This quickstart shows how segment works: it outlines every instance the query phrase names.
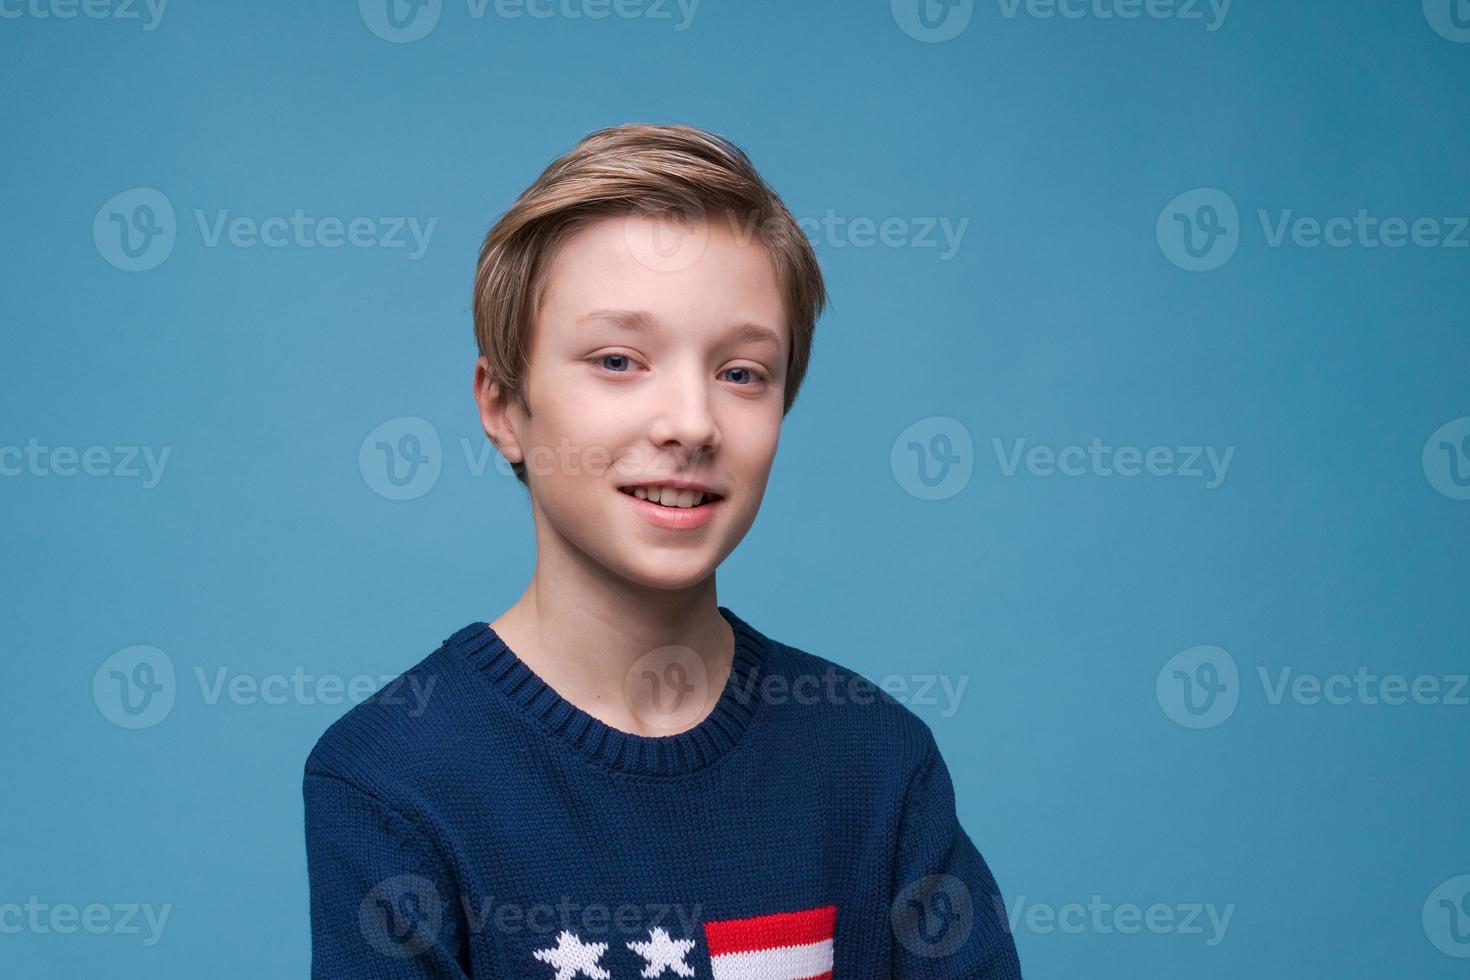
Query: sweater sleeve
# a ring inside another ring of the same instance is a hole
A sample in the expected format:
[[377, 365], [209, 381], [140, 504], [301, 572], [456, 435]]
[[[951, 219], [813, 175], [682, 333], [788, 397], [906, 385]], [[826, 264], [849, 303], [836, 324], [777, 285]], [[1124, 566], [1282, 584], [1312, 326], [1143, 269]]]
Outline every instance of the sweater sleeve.
[[1021, 980], [1020, 966], [999, 889], [985, 860], [958, 821], [952, 779], [930, 731], [925, 725], [925, 752], [907, 790], [898, 832], [896, 872], [890, 908], [895, 942], [890, 975], [898, 980], [959, 980]]
[[307, 770], [303, 782], [311, 928], [311, 977], [315, 980], [429, 980], [464, 980], [468, 974], [456, 953], [456, 937], [460, 935], [452, 876], [423, 841], [423, 834], [396, 810], [349, 782], [329, 774]]

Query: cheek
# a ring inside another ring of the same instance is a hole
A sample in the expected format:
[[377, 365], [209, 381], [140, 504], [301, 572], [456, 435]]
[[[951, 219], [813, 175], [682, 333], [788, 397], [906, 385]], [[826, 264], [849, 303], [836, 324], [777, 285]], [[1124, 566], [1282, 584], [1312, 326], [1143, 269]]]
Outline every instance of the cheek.
[[744, 505], [757, 507], [767, 484], [779, 440], [779, 426], [747, 426], [736, 438], [727, 438], [725, 445], [725, 467], [734, 481], [746, 490]]
[[778, 405], [775, 411], [737, 413], [729, 420], [725, 427], [726, 441], [731, 450], [730, 455], [740, 457], [743, 466], [769, 467], [779, 442], [782, 418]]
[[542, 469], [548, 476], [559, 480], [598, 479], [606, 477], [627, 438], [626, 420], [600, 406], [592, 405], [585, 397], [575, 397], [569, 392], [567, 398], [536, 405], [535, 412], [527, 422], [528, 442], [542, 458], [551, 464], [551, 470]]

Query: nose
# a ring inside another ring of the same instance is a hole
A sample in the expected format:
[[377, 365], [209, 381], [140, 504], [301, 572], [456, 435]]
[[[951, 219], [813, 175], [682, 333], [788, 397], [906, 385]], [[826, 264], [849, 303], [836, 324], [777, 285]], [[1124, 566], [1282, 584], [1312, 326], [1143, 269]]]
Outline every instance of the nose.
[[683, 470], [693, 469], [701, 457], [712, 455], [718, 450], [721, 440], [719, 425], [711, 409], [710, 393], [703, 380], [692, 371], [668, 380], [657, 393], [657, 407], [649, 431], [650, 440], [657, 449], [674, 457]]

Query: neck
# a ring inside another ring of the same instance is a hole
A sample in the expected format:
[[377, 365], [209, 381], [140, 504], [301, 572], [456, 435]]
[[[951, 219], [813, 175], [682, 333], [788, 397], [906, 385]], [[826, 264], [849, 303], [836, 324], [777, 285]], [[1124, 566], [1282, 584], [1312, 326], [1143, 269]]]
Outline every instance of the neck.
[[608, 577], [605, 568], [592, 562], [560, 561], [551, 569], [539, 556], [536, 571], [527, 589], [514, 605], [490, 624], [516, 656], [563, 698], [609, 726], [628, 733], [653, 737], [673, 734], [694, 727], [712, 711], [730, 674], [734, 653], [734, 634], [718, 609], [714, 574], [686, 589], [658, 589]]

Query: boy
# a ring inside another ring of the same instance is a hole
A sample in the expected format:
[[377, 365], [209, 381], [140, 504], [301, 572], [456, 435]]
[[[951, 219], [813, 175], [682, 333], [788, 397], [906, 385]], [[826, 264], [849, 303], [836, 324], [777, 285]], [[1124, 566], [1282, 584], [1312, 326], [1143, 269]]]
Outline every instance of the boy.
[[992, 872], [957, 821], [951, 778], [925, 722], [851, 671], [767, 637], [716, 599], [715, 571], [755, 521], [785, 417], [800, 387], [826, 290], [809, 241], [742, 151], [718, 136], [687, 126], [623, 125], [595, 132], [544, 171], [487, 234], [475, 277], [476, 397], [484, 430], [528, 489], [538, 546], [535, 573], [524, 595], [495, 621], [467, 624], [405, 675], [433, 692], [426, 707], [383, 697], [356, 706], [325, 733], [306, 761], [304, 784], [314, 978], [760, 978], [1019, 978], [1019, 965]]

